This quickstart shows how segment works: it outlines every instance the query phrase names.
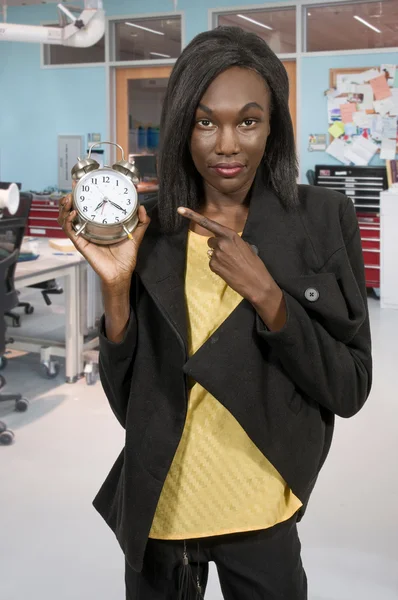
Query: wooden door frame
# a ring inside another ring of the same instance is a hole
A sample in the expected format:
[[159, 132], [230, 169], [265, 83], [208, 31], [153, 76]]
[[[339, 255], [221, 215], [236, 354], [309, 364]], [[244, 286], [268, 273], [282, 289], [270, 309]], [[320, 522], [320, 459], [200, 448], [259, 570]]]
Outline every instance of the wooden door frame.
[[292, 120], [296, 145], [298, 149], [297, 130], [297, 65], [296, 60], [284, 60], [282, 62], [287, 72], [289, 80], [289, 108]]
[[125, 68], [116, 68], [116, 96], [115, 100], [116, 116], [116, 136], [117, 142], [125, 150], [126, 158], [128, 157], [129, 143], [128, 135], [129, 131], [129, 122], [128, 117], [129, 113], [128, 106], [128, 84], [129, 80], [140, 79], [165, 78], [169, 79], [173, 66], [147, 66], [149, 67]]

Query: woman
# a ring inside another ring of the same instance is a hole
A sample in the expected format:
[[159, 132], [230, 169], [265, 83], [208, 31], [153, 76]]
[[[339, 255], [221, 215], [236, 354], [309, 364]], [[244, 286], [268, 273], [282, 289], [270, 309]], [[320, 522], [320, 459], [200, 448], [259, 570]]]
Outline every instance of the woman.
[[100, 367], [102, 384], [115, 415], [126, 430], [126, 444], [93, 504], [115, 533], [126, 557], [126, 588], [128, 600], [204, 597], [209, 560], [216, 563], [224, 599], [307, 599], [306, 577], [301, 563], [297, 524], [303, 515], [312, 490], [330, 448], [335, 414], [347, 418], [361, 410], [371, 387], [371, 348], [361, 248], [357, 221], [352, 202], [342, 194], [297, 184], [293, 131], [288, 106], [288, 79], [282, 64], [261, 38], [236, 28], [220, 28], [197, 36], [182, 53], [171, 75], [162, 113], [159, 170], [160, 190], [158, 206], [148, 216], [141, 206], [135, 238], [110, 247], [97, 247], [73, 235], [70, 197], [60, 208], [60, 223], [101, 278], [105, 311], [100, 334]]

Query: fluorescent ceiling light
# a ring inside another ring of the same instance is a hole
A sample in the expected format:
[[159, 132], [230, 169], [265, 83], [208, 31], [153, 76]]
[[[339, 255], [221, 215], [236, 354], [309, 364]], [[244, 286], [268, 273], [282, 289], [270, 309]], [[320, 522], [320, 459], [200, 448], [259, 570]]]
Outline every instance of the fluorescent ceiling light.
[[360, 17], [355, 15], [353, 18], [359, 21], [365, 25], [366, 26], [378, 33], [381, 33], [381, 30], [378, 29]]
[[137, 28], [143, 30], [159, 35], [165, 35], [165, 33], [163, 32], [157, 31], [140, 25], [128, 22], [125, 22], [126, 25]]
[[269, 30], [273, 30], [273, 28], [264, 24], [260, 22], [243, 15], [239, 14], [237, 16], [254, 24], [260, 26]]
[[151, 52], [148, 54], [155, 56], [157, 56], [167, 58], [171, 58], [171, 56], [169, 55], [155, 52]]
[[308, 12], [308, 16], [311, 16], [311, 14], [312, 13]]

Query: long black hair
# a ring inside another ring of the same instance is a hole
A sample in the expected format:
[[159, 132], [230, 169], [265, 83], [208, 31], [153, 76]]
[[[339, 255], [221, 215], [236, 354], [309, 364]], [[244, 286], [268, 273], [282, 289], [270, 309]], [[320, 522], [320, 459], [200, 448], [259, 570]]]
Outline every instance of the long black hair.
[[256, 35], [235, 27], [220, 27], [197, 35], [184, 50], [177, 61], [171, 74], [163, 106], [160, 128], [160, 146], [158, 162], [159, 190], [158, 207], [160, 224], [164, 232], [172, 233], [179, 229], [182, 219], [177, 212], [177, 207], [183, 205], [197, 210], [203, 194], [202, 179], [194, 166], [189, 147], [196, 110], [199, 103], [209, 85], [220, 73], [233, 66], [252, 69], [263, 77], [271, 93], [271, 110], [270, 131], [263, 160], [266, 185], [273, 189], [286, 209], [298, 204], [297, 177], [297, 162], [293, 129], [288, 103], [289, 83], [285, 68], [266, 42]]

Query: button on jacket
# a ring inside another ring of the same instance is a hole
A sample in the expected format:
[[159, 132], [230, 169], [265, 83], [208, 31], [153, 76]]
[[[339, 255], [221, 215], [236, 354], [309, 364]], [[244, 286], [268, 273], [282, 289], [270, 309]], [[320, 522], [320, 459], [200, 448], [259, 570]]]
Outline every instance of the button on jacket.
[[273, 192], [267, 189], [258, 175], [253, 186], [248, 217], [242, 236], [249, 244], [254, 245], [270, 273], [283, 291], [287, 310], [287, 322], [280, 331], [270, 332], [247, 300], [243, 300], [207, 341], [189, 358], [187, 350], [187, 323], [184, 288], [188, 226], [186, 221], [178, 233], [168, 235], [160, 233], [156, 206], [151, 213], [152, 220], [140, 248], [131, 288], [131, 314], [124, 340], [116, 345], [106, 339], [102, 320], [100, 335], [100, 370], [101, 380], [112, 409], [126, 432], [125, 445], [94, 501], [94, 505], [114, 532], [130, 566], [137, 571], [141, 571], [146, 544], [160, 494], [183, 431], [187, 407], [187, 381], [192, 377], [231, 412], [258, 448], [276, 468], [303, 505], [298, 514], [301, 520], [320, 470], [330, 449], [335, 416], [352, 417], [363, 407], [371, 387], [371, 345], [362, 253], [358, 223], [352, 201], [340, 193], [311, 186], [299, 186], [300, 207], [285, 211]]

